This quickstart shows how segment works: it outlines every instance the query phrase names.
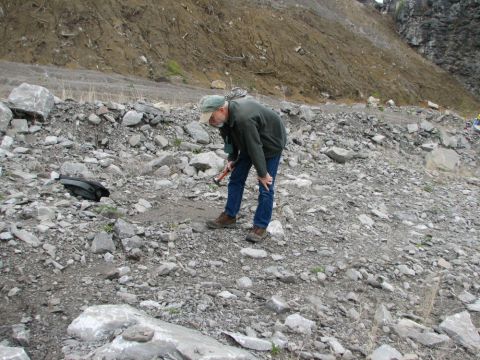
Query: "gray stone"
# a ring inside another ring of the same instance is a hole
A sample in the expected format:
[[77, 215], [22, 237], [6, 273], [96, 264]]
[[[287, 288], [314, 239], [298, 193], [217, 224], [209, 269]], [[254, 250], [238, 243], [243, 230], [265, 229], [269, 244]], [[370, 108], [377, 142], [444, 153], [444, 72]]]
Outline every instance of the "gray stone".
[[467, 305], [467, 309], [471, 311], [478, 312], [480, 312], [480, 299], [478, 299], [475, 303], [469, 304]]
[[272, 296], [266, 303], [266, 307], [271, 310], [278, 314], [284, 313], [289, 311], [290, 307], [286, 301], [279, 296]]
[[144, 175], [152, 173], [152, 172], [161, 167], [167, 165], [167, 166], [171, 166], [180, 163], [181, 161], [176, 154], [169, 152], [164, 151], [166, 152], [164, 152], [159, 153], [157, 158], [152, 160], [146, 164], [142, 170], [142, 174]]
[[14, 139], [11, 137], [7, 135], [5, 135], [2, 140], [0, 147], [3, 149], [8, 150], [11, 148], [14, 143]]
[[[12, 337], [19, 345], [24, 346], [28, 346], [30, 342], [30, 331], [26, 328], [25, 324], [17, 324], [12, 326]], [[0, 355], [0, 360], [1, 358], [1, 353]]]
[[102, 254], [108, 252], [112, 253], [113, 252], [114, 252], [116, 248], [111, 234], [105, 232], [101, 232], [96, 234], [94, 240], [92, 241], [91, 250], [93, 253]]
[[239, 278], [236, 282], [237, 286], [240, 288], [246, 289], [252, 287], [253, 283], [251, 279], [247, 277], [241, 277], [243, 278]]
[[144, 243], [143, 239], [138, 236], [134, 236], [130, 238], [125, 238], [121, 239], [122, 244], [125, 250], [128, 251], [132, 249], [139, 248], [141, 248], [144, 244]]
[[22, 230], [18, 229], [15, 225], [11, 225], [11, 232], [13, 235], [15, 237], [34, 247], [39, 247], [41, 244], [40, 240], [33, 234], [25, 230]]
[[280, 221], [278, 220], [274, 220], [269, 223], [269, 224], [267, 228], [267, 232], [275, 239], [279, 240], [283, 240], [285, 237], [285, 233], [282, 225]]
[[179, 266], [175, 263], [171, 262], [163, 262], [156, 270], [156, 274], [160, 276], [164, 276], [176, 271], [178, 267]]
[[259, 351], [272, 351], [272, 344], [269, 340], [261, 339], [254, 337], [246, 336], [241, 334], [228, 332], [223, 332], [227, 335], [231, 337], [241, 346], [248, 349]]
[[155, 144], [162, 149], [168, 146], [169, 142], [168, 139], [161, 135], [156, 135], [154, 139]]
[[130, 110], [123, 116], [122, 125], [127, 126], [134, 126], [139, 124], [142, 120], [144, 114], [140, 112], [140, 113], [134, 110]]
[[387, 325], [391, 324], [393, 321], [393, 319], [390, 313], [387, 309], [384, 304], [380, 304], [377, 308], [374, 317], [376, 324], [384, 326]]
[[28, 123], [26, 119], [12, 119], [11, 122], [12, 129], [17, 133], [24, 134], [29, 132], [28, 125]]
[[426, 165], [427, 169], [434, 170], [436, 169], [450, 172], [456, 170], [460, 162], [460, 157], [455, 151], [450, 149], [436, 148], [431, 152], [427, 154], [425, 158], [426, 160]]
[[418, 132], [419, 129], [418, 124], [414, 123], [412, 123], [407, 125], [407, 129], [408, 133], [413, 133]]
[[245, 248], [241, 249], [240, 253], [245, 256], [258, 259], [261, 258], [265, 258], [269, 255], [268, 254], [265, 250], [261, 249], [248, 248]]
[[480, 350], [480, 336], [477, 330], [473, 324], [470, 315], [466, 310], [462, 312], [446, 317], [444, 321], [440, 325], [440, 329], [448, 335], [456, 342], [464, 346], [469, 350], [478, 354]]
[[134, 109], [138, 112], [160, 117], [165, 113], [162, 110], [150, 104], [140, 103], [138, 102], [134, 104]]
[[45, 88], [40, 86], [27, 84], [28, 83], [22, 83], [21, 85], [13, 89], [8, 98], [8, 101], [12, 110], [17, 111], [38, 117], [43, 120], [47, 118], [54, 105], [54, 96]]
[[[197, 331], [150, 317], [144, 312], [127, 305], [99, 305], [88, 308], [68, 326], [68, 334], [85, 342], [102, 341], [106, 344], [92, 352], [92, 358], [105, 358], [123, 360], [130, 359], [145, 360], [155, 358], [169, 358], [176, 359], [182, 353], [181, 357], [196, 360], [206, 359], [207, 354], [209, 359], [251, 360], [256, 358], [244, 350], [224, 345], [213, 339], [204, 335]], [[145, 343], [125, 340], [122, 335], [117, 336], [110, 342], [109, 338], [119, 330], [136, 325], [151, 328], [155, 335], [151, 340]]]
[[58, 137], [56, 136], [47, 136], [45, 139], [44, 144], [48, 146], [49, 145], [54, 145], [58, 143]]
[[135, 325], [126, 329], [122, 334], [122, 338], [128, 341], [144, 343], [149, 341], [153, 338], [154, 334], [154, 330], [152, 328], [144, 326], [136, 325]]
[[193, 121], [186, 125], [185, 129], [190, 136], [198, 143], [201, 144], [207, 144], [211, 141], [210, 140], [209, 134], [205, 131], [201, 124], [197, 121]]
[[372, 138], [372, 141], [378, 144], [382, 144], [384, 142], [385, 138], [386, 137], [380, 134], [378, 134], [376, 135]]
[[117, 219], [114, 226], [114, 234], [120, 239], [129, 238], [133, 237], [136, 233], [136, 226], [125, 221], [125, 220], [121, 219]]
[[435, 127], [434, 126], [431, 122], [425, 120], [420, 123], [420, 128], [425, 131], [430, 132], [432, 132], [433, 131]]
[[0, 344], [0, 359], [3, 360], [30, 360], [29, 356], [28, 356], [23, 348], [17, 347], [11, 347], [5, 346]]
[[322, 336], [321, 341], [327, 343], [334, 353], [335, 354], [337, 355], [341, 355], [345, 353], [347, 351], [346, 350], [336, 338], [332, 337], [323, 337]]
[[210, 152], [202, 153], [196, 155], [190, 160], [189, 165], [194, 167], [200, 171], [204, 171], [212, 168], [215, 172], [219, 171], [223, 169], [225, 164], [225, 160], [220, 157], [214, 152]]
[[13, 113], [11, 112], [10, 108], [6, 106], [3, 102], [0, 102], [0, 133], [5, 133], [8, 128], [13, 117]]
[[339, 163], [344, 163], [348, 161], [353, 158], [353, 153], [349, 150], [337, 147], [331, 147], [324, 153], [328, 156], [335, 161]]
[[472, 294], [464, 290], [463, 292], [458, 295], [458, 299], [464, 303], [467, 304], [469, 304], [475, 301], [476, 299], [476, 297]]
[[128, 141], [130, 145], [130, 146], [135, 147], [139, 146], [141, 144], [142, 140], [142, 136], [139, 134], [135, 134], [131, 136]]
[[394, 348], [386, 344], [384, 344], [377, 348], [368, 358], [370, 360], [401, 360], [403, 359], [403, 355], [398, 351]]
[[422, 150], [429, 152], [430, 152], [437, 148], [438, 146], [438, 144], [434, 143], [425, 143], [420, 146]]
[[315, 325], [315, 322], [305, 318], [300, 315], [301, 314], [296, 313], [296, 314], [289, 315], [285, 320], [285, 325], [291, 329], [292, 331], [303, 334], [311, 334], [312, 330], [312, 329]]
[[87, 178], [92, 177], [91, 173], [85, 165], [81, 163], [70, 162], [66, 162], [61, 165], [60, 171], [62, 175], [73, 176], [79, 176]]
[[101, 122], [101, 118], [95, 114], [93, 113], [88, 116], [88, 122], [89, 122], [95, 125], [99, 125]]

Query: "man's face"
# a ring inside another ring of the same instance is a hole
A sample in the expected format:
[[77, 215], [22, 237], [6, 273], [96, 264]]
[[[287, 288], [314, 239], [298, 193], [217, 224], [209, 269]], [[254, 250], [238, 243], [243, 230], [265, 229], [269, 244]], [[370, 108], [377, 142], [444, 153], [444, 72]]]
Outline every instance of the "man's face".
[[219, 128], [223, 126], [227, 119], [227, 115], [224, 107], [221, 108], [213, 112], [209, 120], [209, 125], [215, 127]]

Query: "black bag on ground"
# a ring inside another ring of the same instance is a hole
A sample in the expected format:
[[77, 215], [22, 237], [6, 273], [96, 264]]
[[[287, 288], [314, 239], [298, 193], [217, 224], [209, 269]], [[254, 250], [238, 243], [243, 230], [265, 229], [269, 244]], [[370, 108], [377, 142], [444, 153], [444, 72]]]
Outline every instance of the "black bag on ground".
[[65, 175], [61, 175], [58, 179], [70, 193], [74, 196], [79, 196], [87, 200], [100, 201], [101, 197], [108, 197], [110, 194], [109, 190], [105, 188], [102, 184], [96, 181], [88, 180], [82, 178], [63, 176]]

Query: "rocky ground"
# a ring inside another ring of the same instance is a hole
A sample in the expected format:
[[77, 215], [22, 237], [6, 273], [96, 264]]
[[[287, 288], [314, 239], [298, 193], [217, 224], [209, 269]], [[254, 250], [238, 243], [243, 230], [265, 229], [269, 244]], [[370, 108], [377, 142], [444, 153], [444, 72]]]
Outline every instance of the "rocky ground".
[[[179, 107], [170, 104], [63, 101], [36, 87], [13, 88], [7, 102], [0, 103], [1, 158], [0, 205], [0, 358], [5, 359], [208, 359], [476, 359], [480, 349], [480, 328], [479, 160], [480, 139], [456, 113], [423, 108], [369, 104], [307, 106], [278, 101], [275, 109], [282, 115], [290, 136], [277, 179], [275, 208], [267, 242], [249, 245], [244, 238], [253, 216], [257, 193], [254, 173], [248, 181], [237, 229], [208, 231], [203, 222], [222, 211], [227, 189], [211, 181], [224, 165], [223, 145], [216, 130], [198, 125], [195, 105]], [[58, 173], [98, 180], [110, 190], [111, 196], [95, 202], [71, 196], [54, 176]]]

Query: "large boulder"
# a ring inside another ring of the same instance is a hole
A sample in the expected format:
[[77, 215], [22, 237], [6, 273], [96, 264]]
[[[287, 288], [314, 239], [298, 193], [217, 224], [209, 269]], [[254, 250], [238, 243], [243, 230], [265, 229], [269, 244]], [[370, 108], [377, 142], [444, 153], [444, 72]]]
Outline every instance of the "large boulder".
[[224, 166], [224, 160], [215, 153], [211, 151], [212, 152], [201, 153], [196, 155], [191, 159], [189, 164], [195, 168], [200, 171], [205, 171], [211, 169], [217, 171], [221, 170]]
[[456, 170], [460, 162], [460, 157], [454, 150], [442, 148], [437, 148], [432, 151], [428, 153], [425, 158], [426, 162], [426, 167], [431, 170], [435, 170], [436, 169], [450, 172]]
[[[96, 359], [111, 359], [124, 360], [128, 359], [147, 360], [155, 358], [170, 359], [189, 359], [193, 360], [214, 359], [245, 360], [252, 360], [256, 358], [248, 352], [244, 350], [222, 344], [216, 340], [202, 334], [198, 331], [150, 317], [145, 313], [128, 305], [100, 305], [89, 307], [70, 324], [67, 331], [69, 335], [90, 343], [85, 345], [95, 348], [89, 356]], [[64, 347], [65, 351], [70, 350]], [[67, 358], [69, 354], [65, 354]]]
[[39, 118], [43, 120], [47, 118], [54, 105], [54, 96], [45, 88], [40, 86], [27, 84], [28, 83], [22, 83], [21, 85], [13, 89], [8, 98], [8, 100], [11, 109], [17, 112], [28, 114]]

